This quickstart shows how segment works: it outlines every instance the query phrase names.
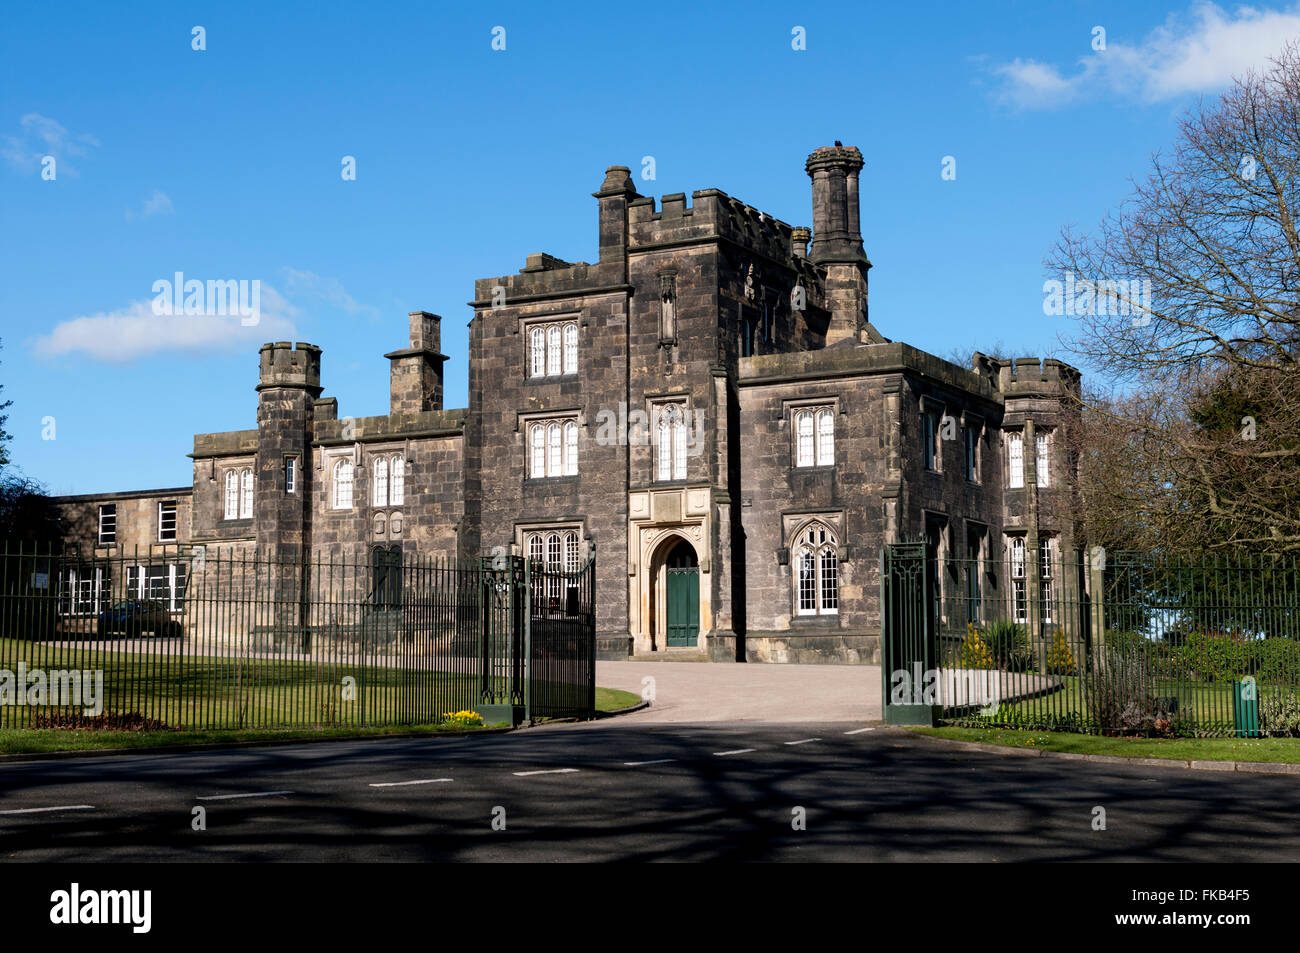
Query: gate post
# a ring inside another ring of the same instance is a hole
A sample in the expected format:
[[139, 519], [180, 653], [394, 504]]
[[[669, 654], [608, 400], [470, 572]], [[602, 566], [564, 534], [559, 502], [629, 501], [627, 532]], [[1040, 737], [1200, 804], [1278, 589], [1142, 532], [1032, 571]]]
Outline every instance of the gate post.
[[1088, 585], [1093, 670], [1099, 672], [1105, 670], [1107, 657], [1106, 648], [1104, 588], [1104, 576], [1106, 565], [1106, 551], [1104, 547], [1094, 544], [1088, 551]]

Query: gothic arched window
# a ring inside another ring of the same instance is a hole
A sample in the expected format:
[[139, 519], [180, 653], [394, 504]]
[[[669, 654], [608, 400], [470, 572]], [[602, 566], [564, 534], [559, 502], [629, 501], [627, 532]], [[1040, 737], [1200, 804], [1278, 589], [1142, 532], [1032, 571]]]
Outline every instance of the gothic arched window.
[[837, 541], [832, 531], [821, 522], [812, 522], [800, 532], [793, 548], [793, 555], [796, 615], [838, 614], [838, 564]]

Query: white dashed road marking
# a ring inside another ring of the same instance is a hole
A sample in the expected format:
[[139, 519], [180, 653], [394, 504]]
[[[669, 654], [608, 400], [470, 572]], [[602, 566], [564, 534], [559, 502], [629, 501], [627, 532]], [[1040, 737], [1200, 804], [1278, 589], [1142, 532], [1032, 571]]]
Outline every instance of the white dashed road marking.
[[728, 751], [716, 752], [713, 754], [716, 756], [725, 756], [755, 752], [758, 749], [748, 748], [745, 749], [737, 749]]
[[294, 794], [294, 791], [284, 790], [276, 791], [202, 796], [196, 798], [196, 800], [203, 801], [210, 801], [253, 798]]
[[78, 810], [95, 809], [90, 805], [70, 805], [6, 810], [0, 811], [0, 815], [13, 815], [28, 814], [72, 810]]
[[448, 778], [435, 778], [433, 779], [421, 779], [396, 782], [370, 783], [369, 786], [378, 788], [426, 784], [435, 783], [450, 782], [454, 779]]
[[545, 774], [564, 773], [576, 773], [579, 769], [569, 768], [562, 768], [560, 769], [549, 769], [520, 772], [513, 772], [516, 777], [523, 777]]
[[678, 759], [657, 759], [653, 760], [632, 762], [624, 762], [624, 766], [638, 766], [649, 765], [673, 762]]
[[875, 730], [875, 727], [866, 727], [844, 732], [844, 734], [849, 735], [854, 735], [859, 733], [868, 732]]
[[783, 742], [788, 746], [805, 744], [822, 740], [821, 738], [809, 738], [800, 740]]

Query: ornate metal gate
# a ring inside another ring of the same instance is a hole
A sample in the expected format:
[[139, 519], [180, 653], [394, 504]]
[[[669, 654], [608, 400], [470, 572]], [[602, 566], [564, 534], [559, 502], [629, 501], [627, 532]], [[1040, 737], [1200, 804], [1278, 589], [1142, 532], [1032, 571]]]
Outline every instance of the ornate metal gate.
[[933, 597], [935, 569], [924, 542], [886, 544], [881, 555], [881, 647], [882, 697], [885, 720], [892, 724], [933, 724], [941, 709], [938, 699], [927, 696], [926, 687], [935, 685], [938, 662], [938, 638]]

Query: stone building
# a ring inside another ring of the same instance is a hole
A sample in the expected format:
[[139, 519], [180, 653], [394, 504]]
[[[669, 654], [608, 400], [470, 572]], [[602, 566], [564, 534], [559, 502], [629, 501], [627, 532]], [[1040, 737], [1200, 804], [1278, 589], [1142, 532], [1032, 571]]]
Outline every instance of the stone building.
[[596, 193], [599, 249], [594, 263], [531, 254], [519, 273], [476, 281], [469, 337], [469, 408], [444, 410], [439, 316], [412, 312], [407, 347], [390, 352], [391, 401], [387, 415], [340, 419], [336, 400], [322, 396], [322, 350], [310, 344], [270, 343], [261, 347], [256, 429], [194, 436], [192, 490], [62, 500], [86, 528], [112, 500], [176, 498], [189, 518], [182, 543], [234, 547], [283, 561], [336, 557], [385, 565], [513, 551], [562, 570], [575, 567], [596, 549], [598, 651], [605, 659], [659, 653], [718, 660], [871, 662], [879, 653], [879, 552], [891, 540], [926, 539], [944, 591], [986, 584], [950, 560], [977, 557], [989, 576], [1023, 580], [1001, 589], [1009, 600], [1060, 573], [1076, 547], [1071, 509], [1077, 469], [1069, 451], [1070, 395], [1079, 389], [1079, 372], [1055, 360], [975, 358], [966, 369], [885, 337], [868, 318], [868, 271], [859, 218], [860, 152], [837, 144], [811, 153], [812, 228], [792, 227], [714, 188], [655, 199], [638, 195], [628, 167], [611, 166]]

